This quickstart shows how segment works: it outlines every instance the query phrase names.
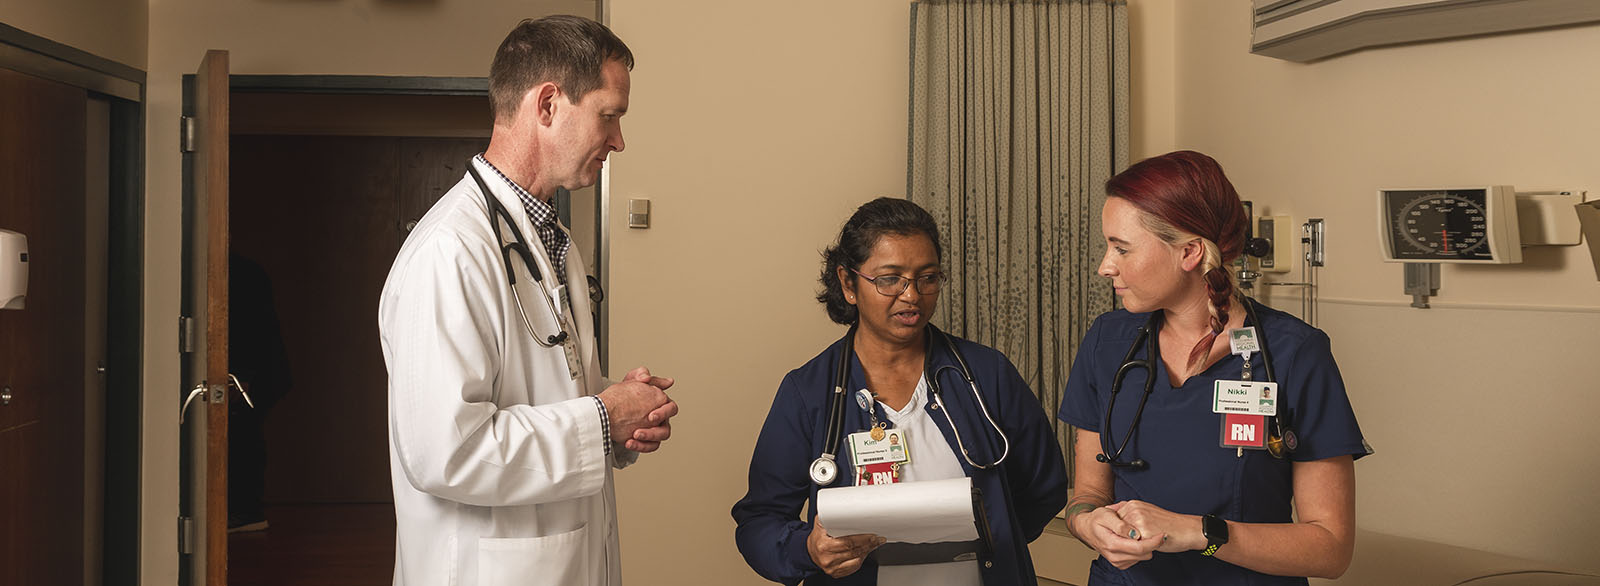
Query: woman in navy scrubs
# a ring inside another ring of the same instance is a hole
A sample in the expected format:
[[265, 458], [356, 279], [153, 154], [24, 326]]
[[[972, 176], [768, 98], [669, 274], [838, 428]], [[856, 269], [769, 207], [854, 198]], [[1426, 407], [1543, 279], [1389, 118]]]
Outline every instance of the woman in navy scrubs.
[[[1124, 308], [1100, 316], [1088, 331], [1072, 368], [1058, 418], [1076, 427], [1074, 496], [1067, 509], [1069, 530], [1101, 556], [1091, 566], [1090, 584], [1307, 584], [1306, 576], [1337, 577], [1348, 567], [1354, 545], [1354, 460], [1368, 453], [1325, 334], [1295, 318], [1242, 297], [1232, 281], [1229, 264], [1241, 254], [1248, 219], [1237, 194], [1214, 159], [1193, 151], [1180, 151], [1141, 161], [1108, 181], [1102, 224], [1108, 248], [1098, 273], [1110, 280]], [[1282, 459], [1254, 445], [1276, 424], [1270, 415], [1238, 427], [1213, 410], [1219, 381], [1264, 380], [1263, 357], [1255, 351], [1251, 364], [1230, 349], [1231, 330], [1252, 325], [1264, 338], [1278, 388], [1275, 399], [1285, 428]], [[1113, 378], [1125, 361], [1146, 359], [1151, 368], [1130, 368], [1113, 402]], [[1155, 331], [1139, 341], [1146, 323]]]
[[[833, 321], [852, 327], [847, 335], [783, 379], [755, 447], [750, 466], [748, 492], [733, 508], [737, 545], [751, 567], [766, 579], [784, 583], [942, 586], [1037, 584], [1027, 546], [1065, 503], [1067, 484], [1062, 453], [1038, 400], [1006, 357], [994, 349], [951, 337], [971, 372], [989, 414], [987, 418], [942, 334], [929, 323], [944, 279], [937, 226], [927, 211], [904, 199], [882, 198], [863, 204], [842, 228], [837, 244], [825, 251], [819, 298]], [[830, 536], [823, 520], [815, 517], [818, 488], [855, 485], [857, 476], [846, 447], [840, 447], [837, 476], [819, 487], [807, 471], [823, 450], [835, 370], [850, 340], [854, 346], [848, 360], [843, 435], [868, 430], [875, 420], [902, 436], [911, 458], [900, 470], [900, 481], [913, 482], [968, 477], [981, 492], [994, 549], [973, 560], [941, 564], [880, 566], [868, 555], [883, 542], [875, 535]], [[944, 413], [931, 395], [927, 372], [938, 380]]]

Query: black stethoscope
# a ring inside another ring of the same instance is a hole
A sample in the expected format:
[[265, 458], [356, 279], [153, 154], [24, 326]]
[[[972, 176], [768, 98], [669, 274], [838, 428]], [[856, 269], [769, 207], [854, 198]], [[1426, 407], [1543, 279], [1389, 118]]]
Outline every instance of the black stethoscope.
[[[930, 396], [955, 435], [958, 447], [968, 464], [978, 469], [987, 469], [1000, 465], [1009, 454], [1009, 440], [1005, 433], [994, 421], [977, 387], [966, 361], [950, 337], [929, 323], [927, 327], [927, 350], [925, 354], [924, 377], [928, 382]], [[967, 383], [990, 426], [997, 432], [1003, 443], [1002, 455], [992, 463], [980, 464], [973, 460], [942, 399], [942, 392], [938, 377], [946, 369], [956, 369]], [[842, 437], [847, 402], [844, 397], [848, 380], [850, 358], [853, 354], [853, 341], [857, 326], [853, 324], [842, 340], [843, 347], [833, 371], [833, 384], [827, 407], [828, 416], [823, 451], [812, 463], [809, 470], [810, 477], [818, 486], [828, 486], [837, 478], [836, 454]], [[930, 372], [933, 340], [935, 336], [941, 339], [959, 366], [944, 365]]]
[[[554, 335], [542, 336], [536, 332], [526, 314], [516, 286], [516, 277], [512, 263], [513, 251], [522, 260], [540, 289], [544, 291], [542, 274], [534, 260], [531, 249], [511, 215], [492, 193], [474, 165], [469, 163], [468, 170], [482, 192], [488, 209], [489, 218], [495, 239], [499, 244], [514, 301], [524, 327], [537, 344], [546, 348], [552, 348], [571, 339], [554, 302], [548, 293], [542, 295], [559, 331]], [[505, 243], [500, 226], [502, 219], [513, 233], [514, 241]]]
[[[1113, 379], [1100, 437], [1102, 452], [1096, 455], [1096, 461], [1118, 467], [1124, 467], [1139, 470], [1148, 469], [1149, 463], [1140, 457], [1124, 463], [1120, 458], [1140, 423], [1142, 412], [1153, 389], [1156, 376], [1153, 361], [1159, 359], [1159, 333], [1163, 312], [1157, 309], [1138, 330], [1138, 335], [1126, 354]], [[1113, 451], [1111, 421], [1115, 401], [1126, 375], [1134, 369], [1145, 369], [1146, 377], [1141, 398], [1129, 427]], [[1283, 459], [1297, 447], [1297, 440], [1284, 409], [1279, 409], [1268, 429], [1267, 448], [1272, 457]], [[1248, 299], [1241, 298], [1247, 317], [1246, 325], [1256, 325], [1266, 383], [1276, 381], [1271, 361], [1269, 347], [1264, 328], [1257, 317], [1252, 302]], [[1147, 359], [1135, 359], [1142, 343], [1146, 348]]]

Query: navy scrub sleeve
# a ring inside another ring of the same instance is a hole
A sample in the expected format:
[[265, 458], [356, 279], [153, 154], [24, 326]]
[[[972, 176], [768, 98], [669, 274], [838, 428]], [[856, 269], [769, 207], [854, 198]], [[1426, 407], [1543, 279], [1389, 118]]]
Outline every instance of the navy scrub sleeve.
[[[999, 393], [1008, 400], [990, 406], [1010, 440], [1010, 452], [1002, 468], [1007, 476], [1007, 500], [1017, 524], [1027, 542], [1035, 541], [1066, 504], [1069, 486], [1062, 449], [1050, 424], [1048, 412], [1039, 405], [1038, 399], [1015, 366], [997, 350], [979, 346], [978, 350], [994, 353], [996, 368], [1002, 372], [986, 380], [1002, 380]], [[969, 411], [962, 417], [979, 418], [981, 413]], [[962, 392], [957, 388], [949, 392]]]
[[[750, 567], [768, 580], [793, 585], [820, 570], [810, 557], [807, 544], [814, 512], [808, 510], [804, 521], [794, 514], [813, 497], [816, 489], [809, 476], [809, 465], [819, 452], [822, 432], [816, 429], [823, 419], [828, 390], [822, 380], [810, 380], [798, 369], [785, 376], [757, 440], [749, 469], [748, 485], [752, 490], [734, 506], [733, 514], [737, 524], [735, 535], [738, 548]], [[841, 464], [839, 475], [849, 471]]]
[[1285, 406], [1292, 410], [1292, 424], [1299, 438], [1299, 446], [1291, 456], [1294, 461], [1312, 461], [1349, 454], [1358, 459], [1371, 453], [1360, 430], [1331, 350], [1331, 341], [1324, 332], [1294, 320], [1301, 327], [1277, 335], [1296, 340], [1286, 360], [1273, 355], [1281, 389], [1295, 389]]
[[[1124, 354], [1137, 338], [1137, 331], [1149, 314], [1130, 314], [1122, 309], [1097, 316], [1086, 334], [1072, 363], [1067, 384], [1058, 414], [1059, 419], [1077, 428], [1100, 433], [1105, 409], [1101, 398], [1108, 395], [1110, 382]], [[1141, 380], [1136, 375], [1123, 384], [1136, 395], [1142, 391]], [[1133, 402], [1139, 398], [1133, 395]]]

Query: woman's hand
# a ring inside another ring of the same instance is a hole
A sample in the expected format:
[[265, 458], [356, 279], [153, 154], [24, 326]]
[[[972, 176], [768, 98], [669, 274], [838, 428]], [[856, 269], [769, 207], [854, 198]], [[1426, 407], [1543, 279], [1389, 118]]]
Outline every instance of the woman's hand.
[[1124, 522], [1129, 524], [1142, 541], [1148, 536], [1160, 536], [1161, 541], [1155, 550], [1170, 553], [1204, 549], [1207, 543], [1202, 531], [1202, 523], [1200, 517], [1175, 513], [1144, 501], [1131, 500], [1117, 503], [1105, 507], [1116, 512]]
[[807, 539], [807, 547], [811, 558], [829, 577], [840, 578], [850, 575], [859, 570], [866, 556], [887, 540], [874, 534], [860, 534], [834, 538], [829, 535], [819, 518], [813, 520], [813, 528]]
[[1165, 535], [1144, 533], [1119, 515], [1118, 506], [1126, 503], [1119, 503], [1072, 516], [1074, 533], [1115, 567], [1124, 570], [1139, 562], [1151, 559], [1153, 552], [1162, 546]]

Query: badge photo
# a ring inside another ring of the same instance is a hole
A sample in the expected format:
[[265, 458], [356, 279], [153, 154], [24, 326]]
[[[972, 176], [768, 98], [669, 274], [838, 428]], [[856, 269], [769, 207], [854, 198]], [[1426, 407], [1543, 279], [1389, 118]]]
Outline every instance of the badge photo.
[[887, 431], [888, 455], [891, 462], [902, 463], [909, 462], [909, 449], [904, 437], [904, 431], [899, 429]]

